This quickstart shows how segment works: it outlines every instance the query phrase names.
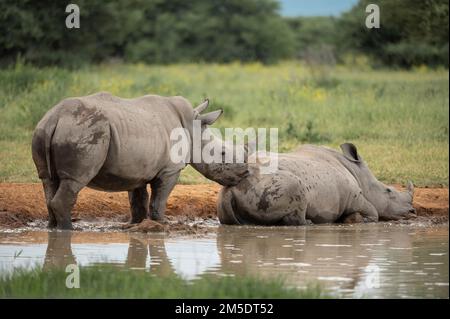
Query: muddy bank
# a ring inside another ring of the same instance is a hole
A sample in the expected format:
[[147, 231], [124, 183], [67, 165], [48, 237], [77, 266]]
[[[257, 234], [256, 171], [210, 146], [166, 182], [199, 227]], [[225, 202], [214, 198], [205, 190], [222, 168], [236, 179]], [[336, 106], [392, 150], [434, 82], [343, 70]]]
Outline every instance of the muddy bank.
[[[170, 196], [166, 213], [169, 219], [169, 223], [165, 225], [149, 221], [133, 227], [124, 229], [130, 231], [166, 231], [170, 229], [195, 231], [197, 224], [195, 220], [216, 219], [216, 200], [221, 186], [217, 184], [201, 184], [199, 185], [177, 185]], [[42, 187], [40, 183], [0, 183], [0, 228], [15, 228], [27, 226], [32, 222], [47, 220], [47, 214]], [[72, 215], [73, 219], [80, 221], [99, 221], [125, 222], [130, 218], [128, 196], [126, 192], [114, 193], [101, 192], [85, 188], [80, 193]], [[433, 223], [448, 222], [449, 197], [448, 188], [416, 188], [414, 199], [414, 206], [417, 211], [419, 218], [428, 220]]]
[[[0, 183], [0, 227], [7, 228], [14, 228], [23, 227], [34, 221], [47, 220], [47, 212], [41, 183]], [[192, 223], [195, 219], [216, 219], [216, 200], [221, 186], [214, 184], [203, 184], [201, 185], [177, 185], [169, 198], [166, 214], [173, 229], [183, 228], [182, 224]], [[126, 192], [111, 193], [96, 191], [85, 187], [80, 193], [71, 218], [77, 221], [99, 221], [126, 222], [130, 217], [128, 197]], [[130, 231], [139, 231], [165, 229], [169, 226], [147, 221], [138, 227], [126, 229]]]

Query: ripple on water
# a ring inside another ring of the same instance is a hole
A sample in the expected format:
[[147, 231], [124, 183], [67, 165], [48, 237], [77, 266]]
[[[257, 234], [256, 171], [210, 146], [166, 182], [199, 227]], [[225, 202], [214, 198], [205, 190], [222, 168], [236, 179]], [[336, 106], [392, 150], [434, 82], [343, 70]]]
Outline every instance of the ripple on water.
[[[354, 279], [345, 277], [331, 276], [320, 276], [316, 279], [324, 281], [341, 281], [345, 282], [354, 281], [352, 280]], [[339, 289], [339, 287], [334, 287], [335, 289]]]
[[315, 244], [315, 246], [320, 247], [352, 247], [352, 245], [344, 244]]

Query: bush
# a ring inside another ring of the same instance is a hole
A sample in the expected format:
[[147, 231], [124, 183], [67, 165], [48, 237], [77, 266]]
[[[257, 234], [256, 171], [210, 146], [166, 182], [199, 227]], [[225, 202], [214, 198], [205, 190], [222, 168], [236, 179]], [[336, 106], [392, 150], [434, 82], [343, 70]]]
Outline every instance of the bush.
[[297, 140], [297, 142], [308, 143], [314, 144], [315, 143], [324, 143], [330, 141], [330, 137], [325, 134], [320, 134], [317, 130], [317, 125], [315, 125], [313, 120], [307, 120], [305, 125], [303, 129], [301, 129], [295, 124], [290, 121], [289, 120], [287, 128], [285, 132], [288, 138], [292, 138]]
[[27, 62], [37, 65], [60, 65], [74, 67], [87, 63], [98, 62], [113, 58], [117, 58], [132, 62], [161, 63], [210, 61], [221, 62], [258, 60], [264, 63], [273, 63], [292, 54], [293, 36], [285, 21], [278, 15], [278, 2], [274, 0], [238, 0], [220, 1], [198, 0], [187, 1], [181, 0], [140, 0], [126, 1], [104, 0], [83, 0], [77, 1], [80, 11], [80, 29], [67, 29], [64, 22], [67, 15], [65, 11], [66, 2], [46, 0], [38, 1], [21, 0], [0, 2], [0, 64], [13, 64], [19, 55]]
[[294, 53], [294, 57], [301, 59], [314, 59], [321, 63], [325, 63], [334, 62], [335, 58], [336, 37], [337, 29], [336, 31], [337, 18], [331, 17], [298, 17], [294, 18], [285, 18], [290, 27], [293, 31], [295, 36]]
[[360, 0], [356, 6], [340, 18], [337, 27], [337, 38], [339, 45], [339, 52], [355, 51], [369, 55], [376, 61], [385, 65], [405, 67], [410, 67], [416, 65], [427, 64], [432, 66], [443, 65], [448, 66], [448, 43], [449, 5], [447, 0], [412, 1], [404, 0], [391, 1], [387, 0], [381, 0], [376, 3], [380, 9], [380, 29], [367, 29], [365, 25], [365, 8], [372, 0]]
[[399, 42], [401, 43], [387, 44], [383, 52], [381, 59], [390, 65], [396, 65], [404, 67], [418, 66], [423, 64], [433, 66], [444, 65], [448, 67], [448, 44], [441, 47], [436, 46], [425, 43]]

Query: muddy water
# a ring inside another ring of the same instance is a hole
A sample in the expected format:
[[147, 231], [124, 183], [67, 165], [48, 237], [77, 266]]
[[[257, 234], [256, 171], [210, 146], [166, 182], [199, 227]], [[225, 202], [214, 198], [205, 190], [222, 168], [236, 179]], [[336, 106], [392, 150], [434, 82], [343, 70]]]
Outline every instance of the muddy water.
[[200, 237], [168, 237], [162, 234], [147, 235], [118, 232], [60, 232], [28, 231], [16, 233], [0, 233], [0, 272], [11, 272], [17, 267], [36, 267], [65, 266], [72, 263], [81, 265], [114, 264], [127, 269], [143, 269], [156, 275], [176, 274], [189, 279], [194, 279], [209, 274], [237, 276], [237, 275], [280, 276], [286, 279], [287, 285], [302, 288], [311, 283], [319, 283], [333, 295], [346, 298], [449, 298], [449, 247], [448, 226], [422, 227], [381, 223], [368, 225], [288, 227], [271, 228], [261, 227], [216, 227], [207, 235]]

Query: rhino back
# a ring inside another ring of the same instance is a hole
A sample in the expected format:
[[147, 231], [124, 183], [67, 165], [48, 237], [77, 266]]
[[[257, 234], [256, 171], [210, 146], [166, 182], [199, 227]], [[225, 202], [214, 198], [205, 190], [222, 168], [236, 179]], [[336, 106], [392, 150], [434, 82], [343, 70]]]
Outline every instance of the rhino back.
[[297, 152], [281, 155], [279, 161], [280, 168], [292, 172], [299, 180], [304, 192], [305, 199], [308, 203], [307, 218], [316, 223], [333, 222], [339, 218], [346, 209], [350, 198], [355, 192], [359, 192], [359, 186], [357, 181], [352, 174], [348, 171], [328, 148], [314, 147], [304, 147]]
[[[170, 144], [170, 133], [173, 128], [182, 126], [178, 115], [174, 110], [169, 98], [154, 96], [147, 96], [135, 99], [122, 99], [106, 93], [100, 93], [85, 97], [65, 100], [57, 106], [58, 124], [52, 142], [57, 170], [70, 175], [83, 175], [68, 177], [90, 180], [89, 186], [100, 189], [109, 190], [125, 190], [140, 186], [155, 177], [162, 169], [172, 165], [169, 158]], [[90, 172], [86, 167], [96, 167], [100, 165], [98, 174], [93, 178], [89, 176]], [[66, 159], [68, 153], [72, 154], [70, 161]]]

